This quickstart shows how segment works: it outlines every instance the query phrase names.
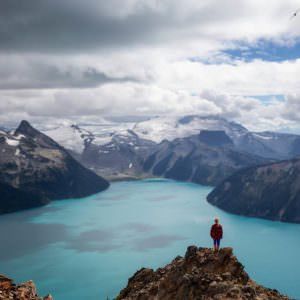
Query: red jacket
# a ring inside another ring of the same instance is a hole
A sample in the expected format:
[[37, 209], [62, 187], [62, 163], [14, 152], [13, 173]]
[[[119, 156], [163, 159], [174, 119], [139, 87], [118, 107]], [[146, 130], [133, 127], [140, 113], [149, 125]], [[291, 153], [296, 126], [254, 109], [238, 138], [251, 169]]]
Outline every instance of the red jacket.
[[219, 224], [215, 224], [213, 225], [212, 225], [210, 233], [211, 237], [216, 240], [218, 239], [222, 239], [223, 235], [223, 230], [221, 225]]

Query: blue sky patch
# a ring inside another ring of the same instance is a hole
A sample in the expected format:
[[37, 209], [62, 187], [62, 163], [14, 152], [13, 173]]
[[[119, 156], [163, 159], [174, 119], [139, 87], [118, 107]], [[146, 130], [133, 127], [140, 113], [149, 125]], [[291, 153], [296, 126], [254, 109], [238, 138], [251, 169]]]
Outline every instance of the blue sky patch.
[[268, 105], [268, 104], [273, 102], [276, 101], [283, 102], [285, 99], [284, 95], [280, 94], [271, 94], [269, 95], [249, 95], [245, 96], [248, 97], [255, 98], [259, 100], [264, 104]]
[[300, 41], [298, 40], [291, 44], [284, 45], [280, 45], [271, 41], [262, 40], [254, 45], [242, 43], [240, 43], [234, 48], [224, 50], [223, 53], [229, 55], [233, 59], [240, 59], [248, 62], [256, 59], [260, 59], [266, 61], [273, 61], [278, 62], [288, 60], [294, 60], [300, 57]]

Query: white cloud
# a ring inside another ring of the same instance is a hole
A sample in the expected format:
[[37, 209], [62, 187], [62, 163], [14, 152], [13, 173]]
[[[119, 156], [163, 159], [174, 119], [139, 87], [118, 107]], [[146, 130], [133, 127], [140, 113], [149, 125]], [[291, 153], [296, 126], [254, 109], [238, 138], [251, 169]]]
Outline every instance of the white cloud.
[[[248, 62], [230, 57], [221, 50], [228, 48], [257, 46], [263, 48], [264, 40], [287, 46], [296, 43], [300, 36], [300, 18], [290, 19], [292, 12], [300, 6], [300, 0], [245, 1], [227, 0], [122, 0], [102, 1], [90, 0], [83, 6], [81, 1], [67, 1], [56, 7], [49, 2], [53, 11], [43, 10], [43, 14], [53, 16], [57, 8], [68, 10], [72, 3], [72, 11], [64, 17], [70, 21], [75, 15], [85, 20], [80, 31], [76, 32], [57, 16], [57, 21], [61, 21], [60, 34], [75, 39], [68, 45], [56, 38], [55, 26], [50, 30], [42, 20], [39, 28], [31, 27], [31, 22], [37, 12], [33, 9], [28, 10], [29, 17], [24, 25], [24, 40], [28, 35], [32, 41], [25, 50], [20, 39], [20, 46], [2, 43], [9, 51], [0, 46], [0, 122], [7, 123], [24, 118], [41, 122], [43, 118], [51, 121], [68, 119], [77, 120], [94, 119], [102, 115], [200, 114], [219, 114], [242, 123], [254, 130], [276, 129], [294, 127], [299, 120], [299, 109], [300, 87], [298, 79], [300, 74], [300, 59], [277, 62], [264, 61], [259, 59]], [[266, 104], [250, 96], [281, 94], [286, 96], [282, 102], [274, 100]], [[92, 26], [97, 27], [99, 19], [103, 23], [99, 34], [88, 30]], [[9, 30], [14, 19], [10, 20], [6, 25]], [[42, 41], [46, 42], [49, 49], [44, 48]], [[26, 14], [26, 10], [18, 12]]]

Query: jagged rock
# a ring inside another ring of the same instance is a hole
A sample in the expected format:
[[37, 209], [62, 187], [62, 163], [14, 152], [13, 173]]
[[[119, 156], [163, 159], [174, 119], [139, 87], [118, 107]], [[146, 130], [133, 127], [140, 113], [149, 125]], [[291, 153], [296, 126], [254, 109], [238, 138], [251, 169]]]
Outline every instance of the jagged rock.
[[166, 266], [155, 271], [144, 268], [138, 271], [129, 279], [127, 287], [121, 291], [116, 300], [183, 300], [202, 300], [217, 299], [221, 300], [238, 299], [242, 300], [251, 299], [257, 300], [261, 299], [276, 300], [285, 300], [289, 299], [275, 290], [269, 289], [259, 285], [249, 278], [242, 265], [233, 254], [232, 248], [223, 248], [217, 253], [210, 249], [204, 248], [198, 248], [195, 246], [190, 246], [187, 250], [184, 258], [178, 257]]
[[10, 299], [15, 300], [54, 300], [50, 294], [45, 297], [41, 297], [37, 295], [37, 292], [35, 284], [31, 281], [26, 282], [21, 284], [14, 284], [13, 280], [8, 278], [4, 275], [0, 275], [0, 299], [6, 300]]

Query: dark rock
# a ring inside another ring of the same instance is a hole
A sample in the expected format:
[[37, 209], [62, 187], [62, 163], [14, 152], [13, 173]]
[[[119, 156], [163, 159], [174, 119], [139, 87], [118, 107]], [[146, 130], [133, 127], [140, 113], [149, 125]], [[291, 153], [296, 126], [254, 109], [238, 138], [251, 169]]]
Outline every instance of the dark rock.
[[206, 144], [210, 146], [219, 147], [231, 145], [233, 145], [233, 142], [229, 137], [224, 131], [217, 131], [201, 130], [200, 134], [199, 135], [199, 141]]
[[189, 246], [187, 249], [186, 253], [185, 254], [185, 259], [188, 259], [195, 256], [197, 253], [198, 248], [195, 246]]

